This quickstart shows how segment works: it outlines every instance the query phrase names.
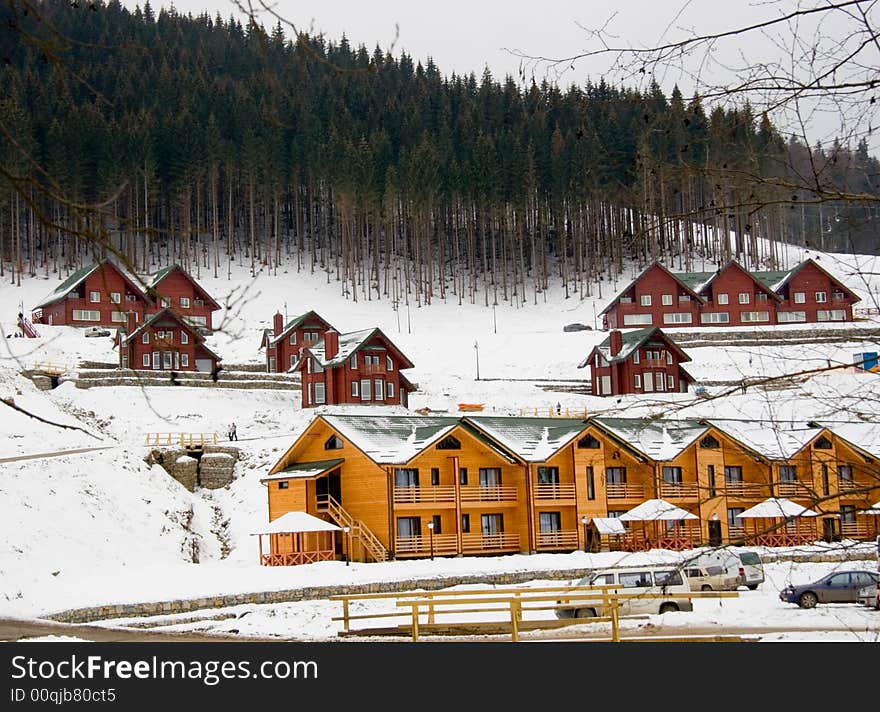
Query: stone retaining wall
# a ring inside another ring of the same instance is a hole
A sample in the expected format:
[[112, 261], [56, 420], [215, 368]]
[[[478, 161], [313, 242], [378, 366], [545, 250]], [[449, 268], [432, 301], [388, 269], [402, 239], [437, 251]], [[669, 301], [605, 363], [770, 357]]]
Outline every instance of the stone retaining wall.
[[[327, 598], [331, 596], [370, 593], [390, 593], [413, 589], [436, 590], [458, 585], [481, 584], [506, 586], [537, 580], [576, 580], [587, 574], [591, 568], [577, 568], [473, 575], [461, 575], [331, 586], [319, 586], [184, 599], [156, 602], [112, 605], [72, 609], [42, 616], [47, 619], [68, 623], [86, 623], [107, 619], [185, 613], [197, 610], [219, 608], [248, 604], [274, 604]], [[854, 549], [832, 554], [809, 553], [797, 554], [761, 554], [762, 561], [823, 562], [876, 559], [876, 553], [865, 549]]]

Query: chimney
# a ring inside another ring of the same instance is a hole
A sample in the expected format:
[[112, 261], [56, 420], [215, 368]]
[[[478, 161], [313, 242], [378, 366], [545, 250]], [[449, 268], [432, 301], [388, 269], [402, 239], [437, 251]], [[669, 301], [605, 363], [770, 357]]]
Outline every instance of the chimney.
[[324, 334], [325, 360], [329, 360], [335, 357], [338, 352], [338, 342], [339, 336], [337, 331], [330, 327]]
[[126, 331], [128, 335], [132, 334], [136, 327], [136, 319], [137, 315], [134, 310], [129, 310], [126, 314]]
[[276, 312], [273, 319], [274, 337], [278, 337], [283, 330], [283, 318], [280, 313]]
[[622, 347], [622, 336], [620, 330], [615, 329], [610, 332], [610, 354], [612, 357], [617, 355], [621, 351]]

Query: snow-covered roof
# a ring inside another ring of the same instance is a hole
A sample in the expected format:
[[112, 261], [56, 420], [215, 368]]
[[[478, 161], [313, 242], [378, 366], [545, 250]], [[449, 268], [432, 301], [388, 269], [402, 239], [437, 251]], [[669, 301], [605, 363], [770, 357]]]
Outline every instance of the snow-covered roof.
[[748, 509], [736, 516], [743, 519], [750, 518], [784, 518], [805, 516], [807, 517], [818, 516], [818, 513], [794, 502], [785, 498], [768, 498], [762, 502]]
[[347, 415], [328, 414], [321, 416], [328, 424], [367, 455], [375, 462], [382, 464], [402, 464], [407, 462], [427, 447], [451, 432], [460, 422], [458, 418], [437, 416]]
[[792, 458], [821, 433], [823, 429], [804, 422], [770, 422], [759, 420], [746, 421], [738, 420], [712, 419], [710, 423], [718, 429], [744, 445], [767, 458], [782, 460]]
[[598, 425], [638, 451], [654, 460], [661, 461], [673, 460], [685, 449], [708, 430], [709, 426], [702, 422], [690, 420], [652, 420], [632, 418], [613, 418], [600, 417], [591, 419]]
[[623, 514], [618, 518], [622, 521], [665, 521], [694, 520], [699, 518], [697, 516], [663, 499], [649, 499]]
[[104, 259], [85, 266], [74, 272], [64, 280], [48, 295], [41, 300], [34, 309], [38, 309], [52, 304], [63, 298], [71, 291], [101, 267], [106, 265], [118, 272], [134, 291], [143, 296], [142, 292], [133, 279], [122, 269], [110, 260]]
[[[412, 368], [412, 362], [404, 355], [397, 348], [377, 326], [372, 328], [338, 335], [338, 347], [336, 355], [332, 358], [327, 359], [325, 341], [324, 337], [311, 346], [303, 349], [303, 355], [290, 370], [292, 372], [297, 371], [300, 367], [304, 358], [310, 353], [323, 368], [331, 368], [345, 364], [352, 355], [360, 350], [369, 351], [373, 349], [377, 352], [387, 353], [389, 348], [400, 357], [401, 361], [398, 365], [398, 369]], [[388, 350], [383, 347], [372, 347], [368, 344], [376, 335], [387, 344]]]
[[868, 508], [859, 512], [859, 514], [868, 515], [876, 515], [880, 516], [880, 500]]
[[252, 532], [252, 535], [309, 532], [328, 531], [339, 531], [340, 527], [331, 523], [304, 512], [294, 511], [285, 514], [269, 523], [265, 528], [258, 532]]
[[684, 284], [697, 293], [701, 293], [704, 288], [720, 273], [720, 270], [712, 272], [697, 272], [675, 273], [675, 276]]
[[836, 435], [873, 456], [880, 458], [880, 423], [860, 422], [839, 423], [819, 422], [818, 426], [824, 427]]
[[311, 324], [305, 323], [307, 318], [313, 317], [321, 323], [313, 325], [322, 330], [331, 325], [324, 319], [314, 311], [309, 311], [294, 317], [289, 320], [277, 337], [271, 336], [273, 332], [272, 329], [265, 329], [270, 334], [269, 343], [274, 344], [286, 337], [292, 330], [300, 326], [312, 326]]
[[649, 327], [641, 329], [621, 331], [621, 349], [616, 355], [611, 356], [611, 334], [600, 344], [579, 364], [578, 369], [589, 365], [596, 348], [608, 363], [615, 363], [625, 360], [638, 348], [654, 339], [660, 344], [667, 346], [677, 352], [681, 361], [691, 361], [690, 357], [679, 347], [658, 327]]
[[583, 419], [559, 418], [471, 416], [464, 419], [524, 460], [531, 462], [543, 462], [547, 460], [586, 429], [587, 425]]
[[157, 271], [148, 276], [145, 281], [148, 289], [155, 292], [157, 285], [170, 274], [176, 271], [180, 272], [206, 300], [210, 302], [210, 306], [215, 309], [219, 309], [220, 306], [203, 287], [197, 283], [190, 273], [178, 264], [172, 264]]
[[342, 464], [345, 461], [341, 459], [332, 459], [330, 460], [300, 463], [290, 466], [276, 473], [261, 478], [261, 482], [278, 480], [299, 479], [306, 479], [315, 477], [335, 468]]
[[593, 517], [591, 521], [595, 526], [597, 530], [600, 534], [613, 535], [618, 535], [625, 534], [626, 530], [624, 524], [616, 517]]

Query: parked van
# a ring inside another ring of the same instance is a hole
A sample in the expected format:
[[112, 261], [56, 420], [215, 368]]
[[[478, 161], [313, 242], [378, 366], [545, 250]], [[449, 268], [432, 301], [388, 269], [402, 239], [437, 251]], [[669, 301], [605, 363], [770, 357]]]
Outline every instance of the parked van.
[[[662, 596], [651, 596], [626, 598], [620, 599], [619, 615], [627, 615], [652, 614], [693, 610], [692, 601], [685, 596], [692, 591], [680, 568], [665, 566], [647, 565], [645, 566], [597, 570], [590, 573], [577, 582], [577, 586], [615, 586], [608, 591], [629, 594], [633, 593], [662, 594]], [[573, 602], [568, 606], [556, 609], [556, 616], [561, 619], [603, 617], [610, 615], [610, 610], [606, 610], [600, 602], [585, 601], [581, 603]]]
[[696, 556], [688, 558], [685, 562], [685, 566], [719, 566], [727, 573], [738, 577], [739, 585], [744, 585], [751, 590], [756, 590], [765, 579], [762, 563], [759, 556], [754, 551], [729, 548], [723, 548], [704, 551]]
[[711, 565], [709, 566], [686, 566], [683, 571], [692, 591], [736, 591], [740, 584], [740, 576], [719, 566]]

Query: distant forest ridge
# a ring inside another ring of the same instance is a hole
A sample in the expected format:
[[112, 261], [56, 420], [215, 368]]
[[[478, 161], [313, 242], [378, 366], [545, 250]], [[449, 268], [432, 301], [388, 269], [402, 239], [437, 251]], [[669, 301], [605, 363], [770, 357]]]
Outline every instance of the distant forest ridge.
[[533, 299], [557, 277], [571, 294], [589, 295], [596, 281], [619, 274], [626, 264], [657, 260], [689, 270], [699, 257], [722, 261], [734, 257], [750, 268], [783, 268], [779, 245], [787, 243], [840, 252], [876, 253], [880, 166], [865, 144], [809, 147], [783, 135], [748, 106], [705, 108], [698, 96], [686, 100], [676, 87], [667, 98], [656, 84], [645, 92], [600, 83], [562, 88], [550, 82], [519, 85], [511, 78], [444, 75], [433, 63], [318, 38], [287, 39], [280, 25], [271, 30], [239, 20], [122, 7], [118, 2], [76, 3], [15, 0], [0, 6], [0, 276], [16, 281], [29, 274], [65, 274], [97, 256], [115, 252], [141, 273], [176, 261], [192, 271], [221, 274], [243, 260], [254, 272], [294, 261], [297, 270], [325, 271], [350, 298], [429, 303], [437, 297], [484, 303]]

